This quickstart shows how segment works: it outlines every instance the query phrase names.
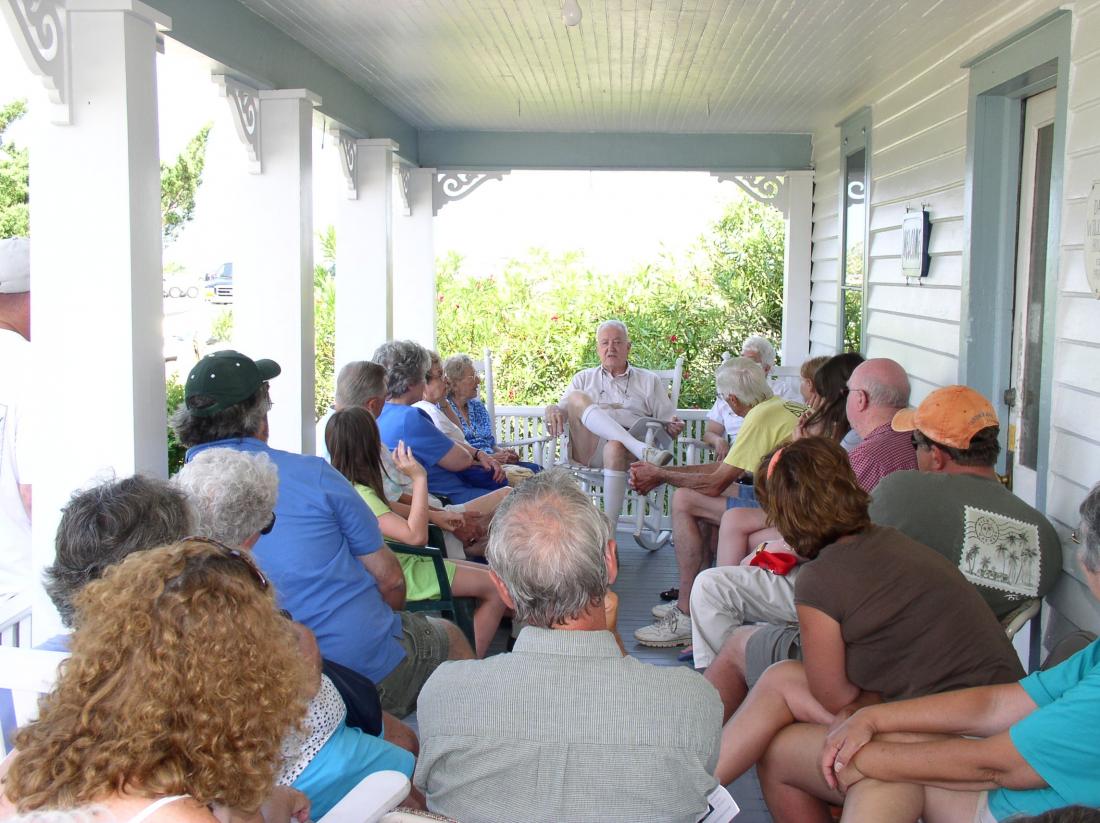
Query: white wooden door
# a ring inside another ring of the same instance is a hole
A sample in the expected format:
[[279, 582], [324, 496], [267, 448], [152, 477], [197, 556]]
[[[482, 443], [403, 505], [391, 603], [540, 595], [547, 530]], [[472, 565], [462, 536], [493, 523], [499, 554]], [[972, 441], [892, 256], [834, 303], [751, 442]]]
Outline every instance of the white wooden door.
[[1012, 361], [1010, 385], [1005, 397], [1009, 401], [1008, 456], [1008, 477], [1012, 491], [1033, 506], [1036, 500], [1036, 463], [1040, 438], [1046, 434], [1038, 430], [1039, 407], [1042, 381], [1050, 378], [1041, 374], [1042, 331], [1047, 260], [1050, 181], [1054, 123], [1055, 89], [1026, 99], [1022, 158], [1012, 335]]

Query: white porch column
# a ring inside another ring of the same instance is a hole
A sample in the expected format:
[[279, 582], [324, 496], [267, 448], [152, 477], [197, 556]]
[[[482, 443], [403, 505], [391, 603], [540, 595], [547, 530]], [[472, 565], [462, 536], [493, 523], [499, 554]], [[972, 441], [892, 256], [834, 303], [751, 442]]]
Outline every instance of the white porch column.
[[398, 144], [390, 139], [360, 139], [354, 141], [356, 149], [355, 177], [357, 196], [342, 203], [337, 230], [335, 371], [350, 361], [369, 359], [379, 344], [393, 338], [393, 233], [392, 229], [393, 163]]
[[270, 443], [279, 449], [312, 454], [314, 447], [314, 329], [312, 173], [312, 114], [321, 99], [307, 89], [259, 91], [259, 174], [242, 172], [240, 183], [240, 213], [245, 225], [234, 267], [234, 342], [243, 353], [255, 359], [272, 358], [280, 364], [283, 373], [270, 384], [274, 406], [270, 414]]
[[786, 189], [784, 274], [784, 300], [782, 320], [782, 363], [786, 366], [800, 366], [809, 356], [811, 269], [811, 250], [813, 191], [813, 171], [808, 171], [787, 172]]
[[[165, 392], [162, 331], [160, 191], [155, 63], [157, 26], [170, 27], [170, 19], [139, 2], [70, 2], [57, 53], [68, 58], [55, 100], [63, 105], [50, 109], [42, 98], [31, 101], [31, 114], [36, 131], [30, 171], [35, 186], [32, 213], [32, 317], [35, 402], [33, 555], [34, 577], [32, 641], [38, 643], [60, 631], [60, 621], [40, 585], [41, 569], [54, 560], [54, 539], [61, 508], [74, 491], [111, 476], [124, 477], [139, 471], [161, 478], [167, 475]], [[70, 117], [68, 126], [49, 123]], [[71, 114], [60, 113], [71, 103]]]
[[403, 166], [398, 171], [399, 190], [403, 193], [403, 209], [394, 218], [394, 259], [395, 281], [401, 285], [393, 292], [394, 337], [400, 339], [411, 339], [430, 349], [435, 349], [436, 333], [436, 293], [434, 259], [432, 198], [435, 169]]

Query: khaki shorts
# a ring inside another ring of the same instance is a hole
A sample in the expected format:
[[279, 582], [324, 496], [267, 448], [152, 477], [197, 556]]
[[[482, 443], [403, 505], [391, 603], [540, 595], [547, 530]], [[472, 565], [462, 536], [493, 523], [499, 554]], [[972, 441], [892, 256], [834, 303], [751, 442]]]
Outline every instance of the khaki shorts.
[[795, 625], [762, 625], [749, 638], [746, 646], [745, 663], [746, 685], [751, 689], [770, 665], [788, 659], [802, 660], [802, 651], [799, 625]]
[[399, 612], [402, 625], [402, 635], [400, 641], [406, 653], [405, 658], [383, 680], [376, 684], [383, 710], [402, 718], [415, 711], [417, 698], [424, 684], [440, 663], [449, 658], [449, 635], [442, 620], [417, 613]]

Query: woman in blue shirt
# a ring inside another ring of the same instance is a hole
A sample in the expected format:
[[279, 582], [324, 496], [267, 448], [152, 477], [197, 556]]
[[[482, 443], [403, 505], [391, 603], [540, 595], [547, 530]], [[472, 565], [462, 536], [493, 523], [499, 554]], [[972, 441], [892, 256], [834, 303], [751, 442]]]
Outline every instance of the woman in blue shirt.
[[[1100, 640], [1050, 670], [1036, 672], [1017, 683], [973, 688], [862, 708], [827, 734], [826, 727], [795, 723], [775, 739], [761, 765], [761, 780], [774, 820], [817, 820], [820, 799], [835, 803], [844, 800], [844, 820], [905, 821], [1002, 821], [1020, 813], [1030, 815], [1073, 804], [1100, 806], [1100, 746]], [[1092, 489], [1080, 506], [1082, 525], [1072, 538], [1082, 546], [1082, 566], [1091, 592], [1100, 600], [1100, 483]]]

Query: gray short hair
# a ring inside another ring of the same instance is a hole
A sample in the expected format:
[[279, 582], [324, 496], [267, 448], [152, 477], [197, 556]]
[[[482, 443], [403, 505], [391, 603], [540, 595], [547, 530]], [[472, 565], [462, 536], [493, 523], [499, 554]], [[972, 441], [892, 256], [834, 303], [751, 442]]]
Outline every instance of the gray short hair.
[[460, 379], [467, 366], [476, 371], [472, 358], [465, 354], [460, 353], [449, 356], [443, 363], [442, 367], [444, 378], [451, 384]]
[[430, 367], [430, 356], [426, 349], [412, 340], [384, 342], [375, 352], [371, 359], [386, 369], [386, 387], [387, 397], [392, 398], [406, 394], [412, 386], [423, 382]]
[[774, 366], [777, 358], [775, 349], [772, 343], [764, 337], [759, 335], [752, 335], [743, 342], [741, 351], [743, 353], [747, 351], [756, 353], [760, 358], [760, 365], [767, 369]]
[[1095, 574], [1100, 572], [1100, 482], [1090, 490], [1080, 505], [1079, 511], [1082, 521], [1081, 536], [1083, 555], [1083, 563], [1088, 570]]
[[186, 494], [194, 515], [196, 534], [216, 540], [230, 546], [240, 546], [269, 523], [277, 499], [279, 483], [277, 468], [268, 455], [262, 452], [251, 453], [229, 448], [212, 448], [195, 455], [174, 478], [175, 485]]
[[500, 505], [490, 527], [486, 556], [490, 566], [502, 580], [515, 604], [515, 615], [518, 620], [537, 627], [550, 628], [578, 617], [605, 596], [610, 582], [605, 553], [611, 533], [608, 521], [565, 470], [548, 470], [528, 479]]
[[73, 598], [89, 583], [100, 578], [106, 570], [132, 553], [173, 543], [190, 533], [192, 520], [185, 494], [165, 481], [137, 475], [120, 480], [109, 480], [86, 490], [76, 492], [63, 509], [55, 540], [55, 560], [44, 572], [44, 586], [66, 626], [72, 626], [74, 613]]
[[370, 400], [386, 396], [386, 369], [377, 363], [365, 360], [350, 362], [341, 368], [337, 378], [335, 397], [335, 407], [339, 409], [365, 406]]
[[173, 415], [169, 422], [181, 444], [187, 447], [225, 439], [257, 436], [262, 428], [267, 414], [272, 406], [268, 385], [265, 381], [252, 397], [209, 416], [198, 417], [183, 403]]
[[742, 403], [748, 406], [754, 406], [774, 395], [768, 383], [763, 367], [751, 359], [744, 357], [732, 357], [717, 368], [715, 379], [717, 391], [724, 398], [728, 395], [732, 395]]
[[625, 339], [629, 342], [630, 339], [629, 332], [625, 323], [617, 319], [608, 319], [598, 325], [596, 332], [597, 338], [603, 329], [610, 327], [621, 329]]

